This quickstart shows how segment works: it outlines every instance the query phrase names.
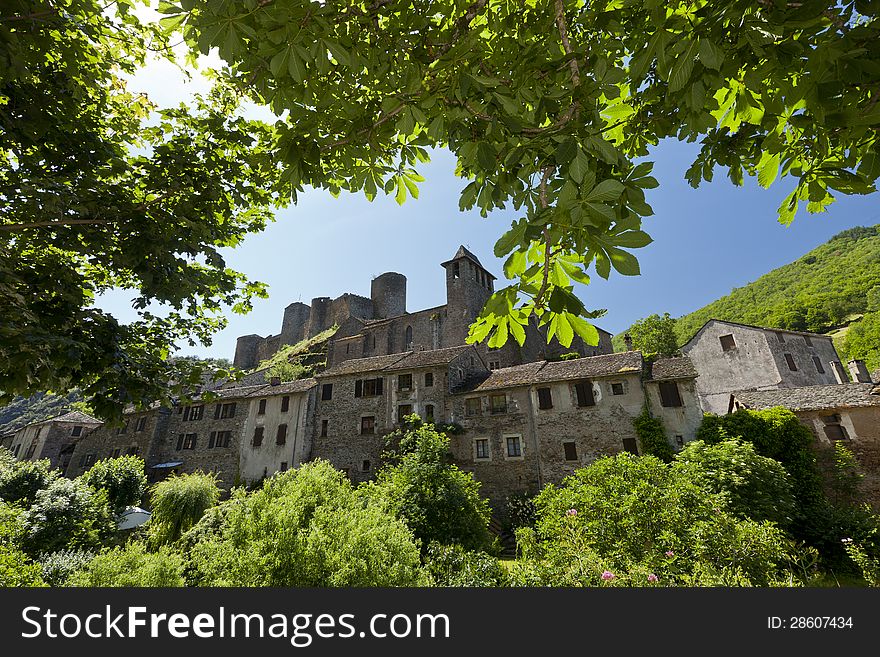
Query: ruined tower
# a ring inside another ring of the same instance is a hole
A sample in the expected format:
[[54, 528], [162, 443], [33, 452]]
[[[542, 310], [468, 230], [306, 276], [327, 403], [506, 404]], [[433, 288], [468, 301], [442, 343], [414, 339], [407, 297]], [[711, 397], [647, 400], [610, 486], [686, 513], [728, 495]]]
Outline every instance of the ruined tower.
[[407, 280], [404, 275], [394, 272], [386, 272], [373, 279], [371, 283], [371, 298], [373, 306], [373, 319], [382, 319], [401, 316], [406, 313], [406, 288]]

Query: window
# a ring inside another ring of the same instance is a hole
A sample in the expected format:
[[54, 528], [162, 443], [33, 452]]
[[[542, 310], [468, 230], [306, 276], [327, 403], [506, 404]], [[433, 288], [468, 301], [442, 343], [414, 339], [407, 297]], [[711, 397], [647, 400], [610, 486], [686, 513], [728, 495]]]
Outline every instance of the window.
[[362, 463], [362, 470], [363, 472], [367, 472], [370, 470], [371, 466], [371, 462], [368, 460], [363, 460]]
[[624, 385], [621, 381], [616, 383], [612, 383], [611, 386], [612, 394], [616, 396], [623, 395], [625, 394], [625, 390]]
[[783, 334], [779, 332], [776, 332], [776, 336], [779, 343], [784, 344], [785, 342], [785, 338]]
[[411, 404], [406, 404], [402, 405], [399, 405], [397, 411], [397, 420], [398, 424], [402, 424], [406, 416], [412, 414], [413, 408]]
[[504, 413], [508, 411], [507, 410], [506, 395], [502, 394], [490, 395], [490, 403], [491, 413], [494, 414]]
[[577, 461], [578, 459], [576, 446], [576, 442], [564, 442], [563, 445], [564, 452], [564, 456], [566, 461]]
[[197, 405], [195, 406], [189, 406], [184, 409], [184, 414], [183, 421], [197, 421], [202, 419], [204, 410], [204, 405]]
[[328, 430], [329, 420], [325, 419], [324, 418], [321, 422], [321, 431], [320, 436], [323, 437], [327, 437], [328, 435]]
[[81, 467], [88, 467], [95, 463], [96, 459], [96, 454], [86, 454], [81, 457], [80, 464]]
[[196, 441], [197, 434], [193, 433], [189, 433], [185, 434], [179, 434], [177, 444], [177, 451], [184, 450], [191, 450], [195, 449]]
[[455, 262], [454, 264], [453, 262], [453, 268], [452, 270], [453, 274], [453, 278], [457, 279], [460, 278], [460, 264], [459, 262]]
[[723, 351], [730, 351], [736, 349], [736, 345], [734, 337], [731, 333], [726, 335], [720, 336], [719, 340]]
[[412, 326], [407, 326], [405, 330], [405, 349], [407, 350], [411, 349], [413, 341], [413, 331]]
[[814, 363], [818, 373], [823, 374], [825, 373], [825, 371], [820, 358], [817, 356], [813, 356], [812, 359]]
[[784, 357], [788, 366], [791, 371], [797, 371], [797, 367], [794, 360], [793, 356], [789, 353], [784, 353]]
[[124, 424], [116, 429], [116, 434], [118, 435], [126, 433], [128, 428], [128, 421], [125, 421]]
[[140, 432], [144, 431], [146, 426], [147, 418], [145, 415], [137, 419], [136, 424], [135, 431]]
[[538, 403], [539, 409], [545, 410], [553, 408], [551, 388], [547, 387], [537, 388], [538, 399]]
[[258, 447], [262, 445], [264, 433], [264, 427], [256, 427], [254, 430], [254, 436], [253, 434], [252, 444], [254, 447]]
[[281, 412], [288, 412], [289, 410], [290, 397], [288, 396], [283, 396], [281, 399]]
[[121, 448], [116, 448], [112, 450], [111, 457], [112, 458], [118, 458], [121, 454]]
[[412, 390], [412, 374], [402, 374], [398, 376], [398, 390]]
[[465, 402], [467, 416], [477, 416], [481, 414], [481, 398], [477, 397], [467, 398]]
[[287, 471], [288, 467], [288, 462], [281, 462], [280, 465], [280, 471], [283, 472]]
[[433, 387], [434, 383], [434, 376], [432, 372], [427, 372], [424, 376], [424, 387]]
[[491, 370], [495, 370], [500, 369], [500, 361], [496, 360], [489, 362], [489, 369]]
[[209, 438], [208, 448], [228, 448], [230, 444], [232, 431], [220, 431], [218, 432], [211, 432]]
[[264, 415], [266, 411], [266, 407], [267, 401], [266, 399], [260, 399], [258, 403], [258, 407], [257, 414], [260, 415]]
[[434, 417], [434, 405], [429, 404], [425, 406], [425, 418], [430, 421], [433, 421]]
[[584, 381], [575, 384], [575, 388], [577, 399], [577, 403], [579, 407], [595, 406], [595, 401], [592, 383], [589, 381]]
[[286, 445], [287, 429], [287, 424], [279, 424], [277, 429], [276, 438], [276, 445]]
[[361, 418], [361, 428], [360, 432], [362, 435], [373, 434], [375, 433], [375, 416], [365, 416]]
[[506, 436], [507, 457], [512, 458], [522, 457], [521, 446], [521, 438], [518, 436]]
[[364, 397], [379, 396], [383, 394], [383, 377], [373, 378], [374, 379], [357, 380], [355, 383], [355, 397]]
[[224, 419], [231, 418], [235, 416], [236, 409], [236, 405], [233, 401], [233, 403], [227, 403], [217, 404], [215, 408], [215, 419]]
[[488, 439], [477, 439], [474, 441], [475, 451], [475, 460], [488, 460], [490, 457], [489, 447], [489, 443]]
[[322, 401], [331, 400], [332, 396], [333, 383], [326, 383], [322, 385], [321, 396]]
[[813, 346], [811, 339], [809, 336], [804, 335], [803, 337], [806, 346], [811, 347]]
[[684, 443], [684, 439], [682, 435], [675, 435], [675, 442], [678, 447], [683, 447]]
[[638, 457], [639, 453], [636, 439], [632, 438], [623, 438], [623, 451], [628, 452]]
[[76, 437], [80, 436], [82, 434], [83, 426], [79, 425], [77, 425], [72, 428], [71, 432], [71, 436]]
[[827, 438], [832, 441], [847, 440], [849, 437], [845, 429], [841, 424], [841, 416], [838, 414], [832, 414], [821, 418], [824, 425], [824, 432]]
[[679, 407], [683, 406], [682, 400], [680, 394], [677, 383], [673, 382], [659, 382], [659, 389], [661, 401], [661, 405], [664, 407]]

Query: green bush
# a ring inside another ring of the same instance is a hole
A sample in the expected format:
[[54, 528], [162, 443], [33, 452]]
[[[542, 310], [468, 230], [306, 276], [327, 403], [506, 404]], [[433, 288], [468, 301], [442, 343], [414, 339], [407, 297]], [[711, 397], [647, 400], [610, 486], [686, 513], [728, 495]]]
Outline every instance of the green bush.
[[30, 506], [36, 498], [38, 492], [48, 487], [59, 475], [58, 470], [51, 470], [49, 460], [40, 460], [38, 461], [17, 461], [0, 468], [0, 500], [12, 503], [17, 503], [24, 507]]
[[496, 558], [484, 552], [470, 552], [457, 545], [444, 545], [437, 543], [431, 543], [426, 551], [425, 564], [435, 586], [448, 587], [502, 587], [508, 585], [509, 577], [505, 569]]
[[432, 425], [423, 425], [417, 416], [410, 416], [406, 430], [401, 435], [398, 450], [385, 455], [391, 462], [379, 471], [376, 481], [362, 487], [362, 494], [380, 503], [389, 512], [405, 522], [426, 549], [429, 543], [457, 544], [469, 550], [485, 549], [492, 543], [488, 528], [490, 517], [489, 502], [479, 495], [480, 484], [473, 476], [448, 463], [449, 438], [435, 430]]
[[752, 444], [735, 439], [727, 439], [711, 446], [702, 441], [689, 442], [676, 457], [677, 462], [694, 464], [700, 467], [702, 479], [712, 492], [726, 494], [731, 512], [740, 517], [759, 521], [766, 520], [775, 522], [782, 527], [790, 525], [796, 506], [788, 473], [778, 461], [758, 455]]
[[643, 454], [652, 455], [667, 463], [672, 462], [674, 455], [674, 451], [668, 439], [662, 422], [657, 418], [652, 417], [646, 406], [638, 417], [634, 418], [633, 423]]
[[86, 568], [95, 556], [95, 552], [82, 550], [63, 550], [57, 552], [42, 554], [38, 559], [43, 580], [52, 587], [65, 586], [72, 575]]
[[94, 489], [105, 491], [110, 505], [116, 514], [122, 513], [126, 507], [139, 504], [143, 498], [147, 485], [143, 459], [135, 456], [125, 456], [117, 458], [111, 458], [100, 460], [82, 475], [83, 480]]
[[32, 562], [26, 554], [13, 546], [0, 544], [0, 587], [36, 587], [47, 586], [42, 578], [40, 565]]
[[187, 547], [189, 556], [188, 575], [193, 584], [209, 586], [412, 586], [426, 581], [419, 562], [419, 548], [408, 528], [377, 505], [357, 496], [346, 476], [324, 461], [317, 461], [266, 479], [261, 489], [250, 493], [236, 488], [231, 499], [207, 514], [184, 538], [181, 544]]
[[34, 502], [22, 517], [24, 532], [22, 543], [23, 550], [31, 555], [69, 549], [97, 547], [115, 531], [115, 523], [104, 493], [95, 491], [81, 481], [61, 478], [52, 481], [48, 487], [37, 492]]
[[182, 556], [164, 546], [154, 553], [148, 552], [144, 543], [132, 542], [125, 546], [106, 551], [93, 558], [86, 567], [72, 574], [68, 582], [69, 586], [88, 587], [179, 587], [184, 586], [183, 571], [184, 561]]
[[624, 452], [616, 457], [604, 457], [566, 479], [560, 487], [549, 485], [536, 497], [538, 520], [535, 530], [522, 529], [516, 534], [525, 559], [513, 570], [516, 583], [558, 586], [644, 584], [695, 585], [723, 575], [724, 581], [766, 585], [786, 580], [791, 547], [783, 532], [771, 524], [739, 519], [729, 512], [725, 496], [709, 490], [698, 465], [680, 462], [669, 465], [652, 456], [635, 457]]
[[201, 519], [205, 512], [216, 504], [220, 496], [216, 475], [198, 472], [184, 475], [174, 475], [155, 484], [151, 491], [151, 517], [148, 523], [151, 544], [162, 545], [174, 542]]

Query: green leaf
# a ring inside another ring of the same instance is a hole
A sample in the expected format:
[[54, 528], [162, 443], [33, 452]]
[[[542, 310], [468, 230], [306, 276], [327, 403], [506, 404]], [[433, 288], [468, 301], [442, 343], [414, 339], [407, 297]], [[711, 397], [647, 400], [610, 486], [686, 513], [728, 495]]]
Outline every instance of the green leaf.
[[598, 330], [591, 324], [582, 318], [571, 314], [568, 319], [574, 331], [587, 345], [594, 346], [599, 345], [599, 337]]
[[568, 319], [569, 315], [567, 312], [558, 316], [556, 330], [556, 336], [562, 346], [566, 347], [570, 347], [572, 341], [574, 336], [574, 331]]
[[613, 243], [618, 246], [632, 248], [641, 248], [646, 246], [654, 240], [645, 232], [639, 230], [637, 231], [627, 231], [614, 236]]
[[781, 153], [771, 154], [765, 151], [763, 154], [758, 166], [758, 181], [761, 187], [766, 188], [770, 187], [777, 177], [781, 160]]
[[494, 253], [496, 257], [503, 257], [515, 248], [519, 246], [524, 235], [527, 223], [523, 221], [518, 221], [512, 225], [511, 229], [499, 238], [494, 247]]
[[278, 78], [281, 72], [285, 67], [289, 51], [289, 49], [284, 49], [275, 54], [270, 61], [270, 71], [275, 78]]
[[608, 179], [601, 182], [586, 195], [585, 200], [592, 202], [607, 202], [617, 200], [625, 188], [623, 184], [616, 180]]
[[351, 66], [351, 59], [348, 51], [339, 44], [330, 40], [322, 39], [323, 43], [336, 61], [340, 64], [347, 67]]
[[516, 341], [520, 346], [524, 345], [526, 334], [523, 325], [519, 324], [518, 322], [511, 318], [508, 323], [509, 331], [513, 336]]
[[612, 265], [620, 274], [630, 276], [635, 276], [640, 274], [640, 268], [637, 259], [631, 253], [612, 247], [608, 247], [608, 253]]
[[569, 167], [569, 175], [574, 182], [579, 184], [583, 181], [585, 176], [590, 169], [590, 161], [587, 155], [582, 150], [578, 149]]
[[719, 70], [724, 58], [724, 54], [722, 50], [715, 45], [712, 41], [706, 38], [699, 39], [699, 57], [704, 66], [710, 69]]
[[577, 143], [574, 138], [569, 138], [561, 143], [556, 150], [554, 157], [558, 165], [563, 166], [569, 163], [579, 153], [579, 149]]
[[677, 92], [683, 88], [689, 80], [694, 67], [694, 60], [693, 55], [694, 45], [692, 41], [680, 56], [678, 56], [670, 74], [668, 91], [671, 93]]
[[492, 348], [499, 348], [506, 344], [508, 337], [508, 323], [509, 319], [507, 316], [499, 318], [496, 330], [488, 342], [488, 346]]
[[403, 205], [406, 199], [406, 190], [404, 184], [402, 180], [402, 176], [397, 176], [397, 189], [395, 199], [398, 205]]

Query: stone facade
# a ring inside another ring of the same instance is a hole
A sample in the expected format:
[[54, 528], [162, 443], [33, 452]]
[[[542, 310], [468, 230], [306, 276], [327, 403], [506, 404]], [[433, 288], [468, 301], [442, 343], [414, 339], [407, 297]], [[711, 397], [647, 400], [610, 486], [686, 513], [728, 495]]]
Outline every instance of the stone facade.
[[34, 461], [48, 458], [51, 468], [58, 468], [64, 471], [70, 462], [77, 444], [87, 433], [101, 425], [101, 421], [86, 414], [76, 411], [71, 412], [40, 422], [29, 424], [6, 438], [4, 446], [8, 448], [17, 459]]
[[740, 390], [765, 390], [839, 383], [834, 370], [842, 372], [843, 368], [830, 337], [818, 334], [770, 329], [710, 319], [682, 349], [682, 353], [689, 357], [700, 374], [696, 386], [704, 411], [719, 414], [727, 413], [731, 393]]
[[311, 431], [314, 424], [316, 380], [308, 379], [263, 387], [251, 393], [246, 405], [242, 410], [247, 412], [239, 442], [240, 477], [244, 482], [252, 483], [278, 472], [297, 466], [307, 460], [311, 445]]

